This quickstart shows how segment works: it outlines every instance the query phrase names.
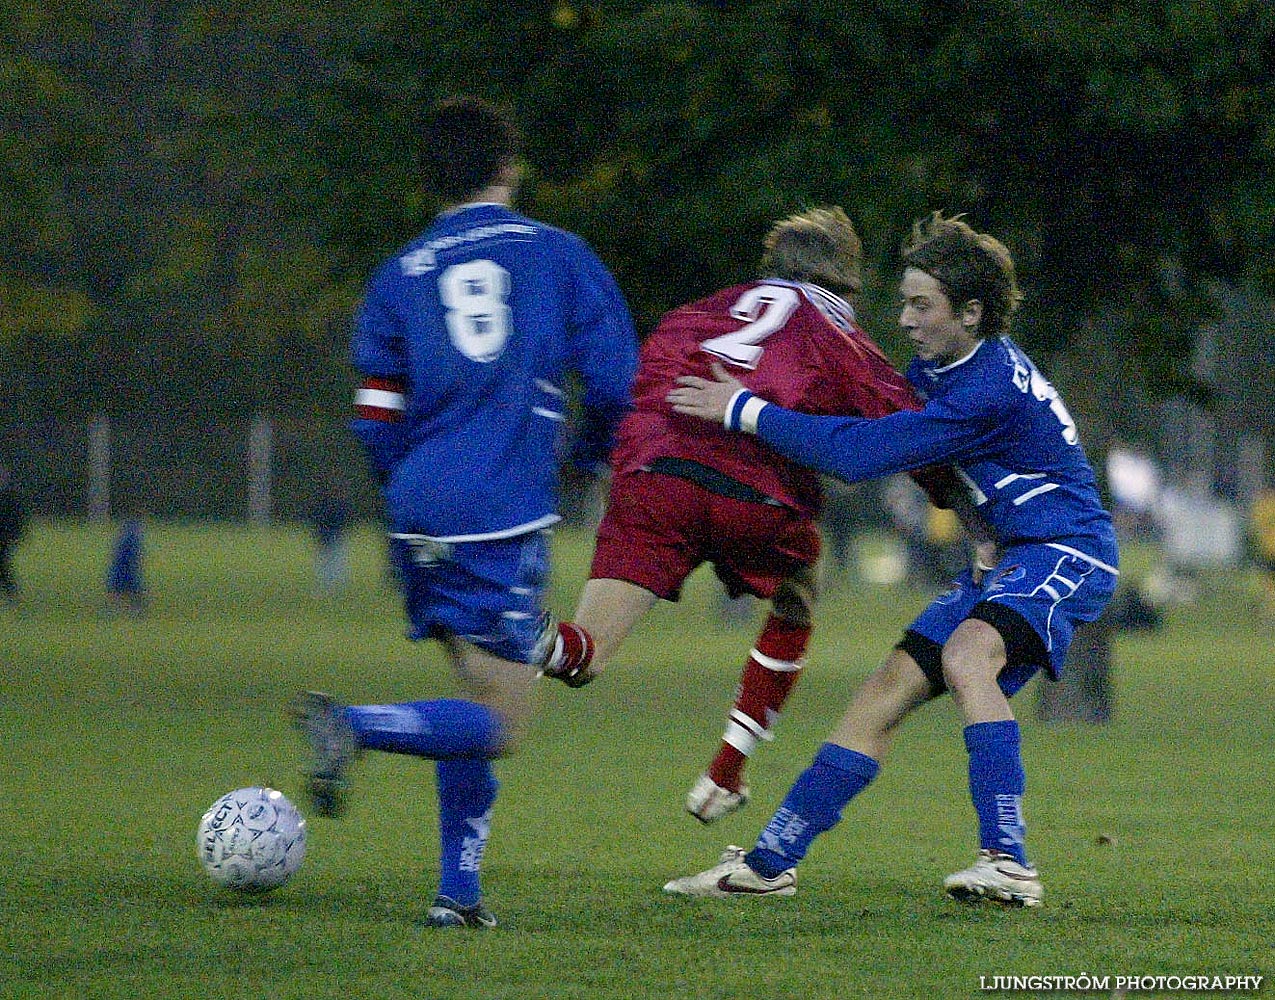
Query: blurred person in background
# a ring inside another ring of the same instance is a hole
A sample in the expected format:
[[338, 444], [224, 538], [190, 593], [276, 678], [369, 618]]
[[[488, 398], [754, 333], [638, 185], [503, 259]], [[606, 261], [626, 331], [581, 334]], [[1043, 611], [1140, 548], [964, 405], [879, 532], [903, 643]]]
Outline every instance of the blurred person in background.
[[121, 524], [113, 545], [106, 577], [107, 610], [111, 614], [125, 614], [135, 617], [145, 614], [147, 597], [143, 573], [144, 551], [144, 531], [141, 519], [134, 516], [125, 519]]
[[676, 410], [762, 440], [792, 460], [854, 482], [941, 462], [955, 462], [979, 511], [994, 532], [999, 558], [963, 573], [908, 628], [885, 662], [856, 692], [839, 724], [748, 851], [729, 846], [716, 867], [666, 883], [666, 892], [694, 896], [793, 895], [797, 866], [818, 836], [836, 826], [846, 805], [875, 779], [900, 725], [917, 709], [949, 691], [963, 719], [970, 796], [978, 822], [979, 851], [973, 866], [946, 877], [944, 890], [957, 900], [1034, 907], [1043, 900], [1042, 880], [1028, 859], [1022, 802], [1026, 784], [1019, 727], [1008, 699], [1041, 669], [1058, 679], [1076, 627], [1099, 617], [1116, 590], [1118, 552], [1115, 531], [1073, 421], [1060, 396], [1008, 334], [1020, 298], [1013, 261], [1004, 245], [960, 220], [936, 214], [916, 224], [902, 254], [900, 327], [916, 347], [907, 378], [926, 401], [920, 412], [904, 411], [873, 420], [796, 413], [754, 394], [718, 366], [712, 379], [685, 375], [669, 397]]
[[1160, 502], [1162, 489], [1160, 470], [1154, 459], [1142, 448], [1117, 440], [1110, 445], [1106, 458], [1105, 469], [1108, 489], [1112, 500], [1112, 513], [1119, 537], [1123, 540], [1154, 539], [1157, 506]]
[[906, 581], [911, 587], [928, 588], [943, 584], [962, 569], [966, 562], [965, 541], [959, 520], [951, 510], [936, 508], [908, 476], [902, 474], [884, 479], [881, 488], [882, 502], [889, 513], [892, 526], [904, 545], [906, 565]]
[[11, 470], [7, 467], [0, 465], [0, 594], [5, 602], [12, 606], [18, 603], [20, 591], [14, 568], [14, 554], [25, 532], [27, 524], [27, 513], [16, 488]]
[[319, 596], [338, 595], [349, 584], [350, 572], [348, 534], [352, 513], [347, 487], [340, 478], [334, 475], [325, 482], [322, 494], [311, 512], [310, 526], [315, 545], [315, 583]]
[[308, 741], [307, 787], [315, 812], [333, 817], [343, 811], [353, 758], [369, 749], [436, 760], [441, 873], [437, 896], [423, 918], [428, 926], [486, 928], [497, 922], [484, 902], [479, 873], [499, 788], [491, 761], [512, 751], [531, 720], [538, 666], [556, 633], [543, 607], [549, 572], [549, 528], [557, 522], [558, 449], [566, 419], [568, 371], [581, 378], [583, 424], [570, 457], [577, 466], [597, 472], [608, 458], [615, 426], [628, 408], [638, 346], [630, 314], [615, 280], [581, 238], [511, 210], [519, 172], [517, 131], [507, 115], [486, 101], [464, 96], [433, 105], [418, 137], [424, 181], [445, 205], [426, 231], [375, 271], [356, 319], [351, 358], [362, 380], [353, 427], [383, 488], [392, 543], [401, 571], [411, 639], [439, 641], [469, 697], [347, 706], [317, 691], [300, 696], [291, 708], [294, 722]]
[[1265, 487], [1257, 493], [1251, 504], [1249, 512], [1248, 537], [1250, 556], [1260, 575], [1260, 607], [1263, 620], [1268, 625], [1275, 624], [1275, 488]]
[[822, 537], [828, 543], [829, 571], [837, 576], [844, 576], [850, 573], [853, 567], [855, 537], [870, 521], [871, 515], [865, 512], [865, 501], [859, 490], [831, 477], [824, 476], [820, 479], [824, 490], [824, 500], [819, 519]]
[[841, 207], [816, 207], [775, 222], [765, 238], [758, 279], [728, 288], [669, 312], [642, 345], [633, 412], [620, 424], [608, 504], [598, 531], [591, 571], [572, 619], [559, 625], [559, 638], [544, 672], [578, 688], [600, 675], [622, 641], [659, 600], [677, 601], [686, 578], [700, 565], [709, 562], [730, 598], [769, 600], [769, 612], [745, 663], [717, 753], [686, 795], [685, 809], [706, 824], [743, 807], [751, 793], [742, 779], [746, 761], [761, 743], [773, 739], [773, 728], [801, 672], [812, 631], [820, 534], [816, 518], [822, 499], [821, 478], [750, 437], [734, 435], [673, 412], [665, 397], [680, 375], [706, 373], [714, 359], [727, 364], [759, 392], [810, 412], [874, 417], [921, 405], [916, 395], [858, 324], [848, 297], [860, 291], [861, 242]]

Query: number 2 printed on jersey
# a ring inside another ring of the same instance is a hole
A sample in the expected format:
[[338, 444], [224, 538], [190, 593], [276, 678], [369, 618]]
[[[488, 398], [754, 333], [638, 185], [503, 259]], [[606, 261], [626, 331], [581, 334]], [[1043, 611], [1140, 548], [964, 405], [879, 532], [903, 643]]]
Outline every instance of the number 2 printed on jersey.
[[745, 292], [730, 310], [730, 315], [746, 324], [735, 331], [703, 341], [700, 346], [704, 351], [734, 364], [752, 369], [756, 367], [762, 355], [761, 341], [782, 328], [800, 304], [799, 294], [793, 288], [777, 285], [758, 285]]

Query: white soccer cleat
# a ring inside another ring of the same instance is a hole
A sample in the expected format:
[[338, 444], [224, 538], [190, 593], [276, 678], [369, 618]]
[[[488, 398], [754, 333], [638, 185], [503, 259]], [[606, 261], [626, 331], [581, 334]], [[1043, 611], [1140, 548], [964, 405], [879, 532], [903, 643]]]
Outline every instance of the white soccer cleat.
[[974, 903], [984, 900], [1007, 907], [1036, 907], [1042, 904], [1043, 890], [1037, 870], [1020, 865], [1010, 856], [997, 851], [984, 849], [980, 851], [978, 859], [971, 867], [951, 875], [945, 879], [944, 886], [948, 894], [961, 902]]
[[686, 796], [685, 807], [687, 812], [704, 824], [709, 824], [742, 808], [749, 801], [750, 792], [747, 786], [743, 786], [737, 791], [732, 791], [719, 786], [705, 773], [700, 776]]
[[714, 867], [698, 874], [672, 880], [663, 886], [664, 892], [682, 896], [724, 898], [734, 896], [793, 896], [796, 891], [796, 868], [789, 868], [773, 878], [767, 879], [750, 868], [744, 860], [745, 850], [732, 844], [724, 851], [718, 864]]

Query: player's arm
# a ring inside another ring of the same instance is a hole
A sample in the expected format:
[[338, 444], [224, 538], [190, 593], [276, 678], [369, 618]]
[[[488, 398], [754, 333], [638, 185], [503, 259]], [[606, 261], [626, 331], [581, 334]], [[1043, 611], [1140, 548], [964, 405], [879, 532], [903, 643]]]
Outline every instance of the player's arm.
[[351, 353], [353, 365], [361, 377], [355, 400], [356, 415], [349, 426], [362, 445], [378, 482], [385, 483], [409, 449], [404, 423], [408, 394], [408, 387], [405, 345], [391, 311], [386, 308], [377, 289], [373, 286], [356, 317]]
[[570, 364], [580, 374], [584, 387], [581, 403], [582, 419], [571, 452], [571, 462], [582, 471], [593, 472], [608, 459], [618, 423], [631, 407], [631, 391], [637, 368], [637, 336], [628, 306], [614, 278], [582, 240], [572, 238], [567, 247], [574, 286], [574, 303], [570, 318]]
[[979, 511], [968, 491], [963, 488], [949, 494], [950, 508], [955, 514], [970, 540], [972, 551], [972, 572], [975, 583], [981, 583], [984, 575], [995, 568], [1001, 557], [1001, 548], [995, 532]]
[[810, 415], [787, 410], [754, 395], [715, 365], [715, 381], [683, 375], [668, 397], [676, 411], [710, 420], [720, 420], [726, 429], [755, 434], [779, 453], [800, 464], [835, 476], [849, 483], [961, 459], [994, 433], [994, 413], [974, 399], [930, 401], [921, 411], [901, 411], [875, 419]]

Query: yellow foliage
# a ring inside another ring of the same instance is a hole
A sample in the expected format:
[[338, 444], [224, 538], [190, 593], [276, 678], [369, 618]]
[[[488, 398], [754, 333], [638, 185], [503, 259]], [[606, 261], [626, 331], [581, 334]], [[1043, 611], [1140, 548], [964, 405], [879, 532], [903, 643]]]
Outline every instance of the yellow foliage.
[[96, 313], [96, 307], [86, 293], [76, 290], [28, 285], [0, 285], [0, 343], [29, 335], [40, 335], [60, 337], [73, 337], [83, 332]]

